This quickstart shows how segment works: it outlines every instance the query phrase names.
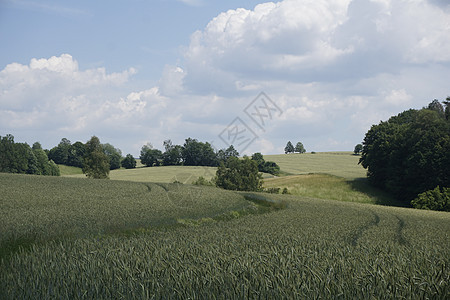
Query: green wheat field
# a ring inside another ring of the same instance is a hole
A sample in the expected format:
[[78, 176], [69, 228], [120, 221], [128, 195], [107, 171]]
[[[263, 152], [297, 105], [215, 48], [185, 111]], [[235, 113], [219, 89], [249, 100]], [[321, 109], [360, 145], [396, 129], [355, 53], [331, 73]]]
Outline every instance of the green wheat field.
[[276, 161], [286, 176], [265, 179], [264, 187], [287, 187], [289, 195], [227, 191], [213, 187], [189, 185], [199, 176], [212, 179], [215, 168], [161, 167], [111, 171], [111, 180], [92, 180], [83, 178], [76, 169], [61, 170], [64, 177], [51, 177], [9, 174], [0, 174], [0, 299], [269, 299], [448, 299], [450, 295], [450, 213], [386, 206], [392, 199], [380, 191], [369, 187], [364, 179], [365, 171], [357, 162], [359, 158], [348, 153], [319, 153], [313, 154], [265, 156], [266, 160]]

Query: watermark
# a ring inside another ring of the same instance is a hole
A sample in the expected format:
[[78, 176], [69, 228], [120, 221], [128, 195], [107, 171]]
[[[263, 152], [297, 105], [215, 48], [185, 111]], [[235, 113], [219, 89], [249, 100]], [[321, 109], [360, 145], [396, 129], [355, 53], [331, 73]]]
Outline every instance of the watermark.
[[257, 135], [240, 117], [236, 117], [219, 135], [219, 137], [228, 147], [232, 145], [238, 148], [242, 152], [259, 137]]
[[[244, 152], [253, 142], [259, 138], [257, 131], [265, 132], [268, 125], [276, 118], [280, 116], [283, 112], [279, 106], [265, 93], [261, 92], [258, 96], [251, 101], [243, 110], [244, 116], [237, 116], [222, 130], [218, 136], [221, 141], [228, 147], [233, 145], [239, 153]], [[208, 181], [214, 178], [214, 168], [203, 166], [203, 171], [197, 172], [192, 171], [192, 173], [186, 172], [176, 174], [171, 181], [176, 184], [172, 186], [170, 192], [168, 190], [168, 198], [173, 193], [178, 195], [174, 198], [182, 196], [182, 201], [176, 201], [178, 206], [187, 208], [191, 205], [195, 205], [196, 201], [202, 197], [203, 191], [201, 187], [193, 185], [187, 186], [183, 184], [191, 184], [197, 180], [200, 176]], [[218, 148], [216, 148], [213, 142], [209, 142], [215, 153], [218, 153]]]
[[261, 130], [266, 133], [266, 128], [271, 121], [280, 116], [283, 112], [279, 106], [263, 91], [246, 106], [243, 111], [246, 117], [244, 119], [238, 116], [217, 136], [225, 143], [227, 147], [233, 145], [238, 152], [242, 153], [259, 137], [256, 132], [249, 124], [252, 124], [256, 125], [257, 130]]
[[281, 116], [282, 110], [277, 106], [275, 102], [270, 99], [263, 91], [244, 109], [245, 114], [256, 124], [258, 125], [258, 127], [264, 131], [267, 124], [266, 122], [273, 120], [273, 118], [277, 116]]

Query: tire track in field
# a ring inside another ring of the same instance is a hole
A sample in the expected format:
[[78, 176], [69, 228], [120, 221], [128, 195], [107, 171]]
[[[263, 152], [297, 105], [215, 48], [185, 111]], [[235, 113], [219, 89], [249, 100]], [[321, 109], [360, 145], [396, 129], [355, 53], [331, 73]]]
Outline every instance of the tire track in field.
[[403, 219], [402, 219], [396, 215], [394, 215], [398, 220], [398, 225], [396, 229], [396, 240], [400, 245], [409, 246], [409, 242], [405, 239], [403, 232], [404, 226], [405, 228], [405, 223]]
[[351, 236], [350, 241], [351, 245], [355, 247], [357, 244], [359, 239], [361, 238], [365, 231], [369, 230], [370, 228], [374, 226], [378, 226], [380, 219], [379, 215], [372, 211], [370, 211], [373, 215], [373, 220], [367, 224], [358, 228], [356, 231], [356, 233]]

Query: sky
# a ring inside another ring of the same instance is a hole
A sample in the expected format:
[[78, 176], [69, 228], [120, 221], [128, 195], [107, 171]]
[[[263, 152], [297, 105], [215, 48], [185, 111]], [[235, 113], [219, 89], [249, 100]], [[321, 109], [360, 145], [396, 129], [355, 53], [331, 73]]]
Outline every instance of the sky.
[[307, 151], [352, 151], [372, 125], [410, 108], [420, 109], [435, 99], [444, 100], [450, 93], [450, 0], [284, 0], [280, 2], [219, 0], [136, 0], [98, 1], [0, 0], [0, 136], [12, 134], [16, 141], [31, 144], [38, 141], [47, 149], [56, 146], [62, 138], [85, 142], [94, 136], [138, 158], [142, 145], [150, 144], [163, 151], [163, 141], [169, 139], [175, 144], [183, 144], [188, 137], [211, 143], [217, 150], [233, 144], [242, 155], [260, 152], [264, 154], [282, 154], [287, 141], [302, 142]]

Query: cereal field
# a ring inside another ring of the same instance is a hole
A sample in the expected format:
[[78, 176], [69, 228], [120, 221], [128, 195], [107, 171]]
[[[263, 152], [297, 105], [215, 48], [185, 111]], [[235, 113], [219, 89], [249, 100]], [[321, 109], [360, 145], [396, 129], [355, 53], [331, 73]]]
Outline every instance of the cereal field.
[[[115, 298], [174, 299], [291, 298], [362, 298], [422, 298], [447, 299], [450, 292], [450, 214], [444, 213], [319, 199], [289, 195], [234, 193], [214, 188], [175, 184], [158, 184], [0, 174], [1, 193], [0, 202], [1, 259], [0, 266], [0, 298], [11, 299], [33, 298], [108, 299]], [[257, 205], [247, 200], [252, 198], [283, 204], [272, 210], [259, 210]]]

